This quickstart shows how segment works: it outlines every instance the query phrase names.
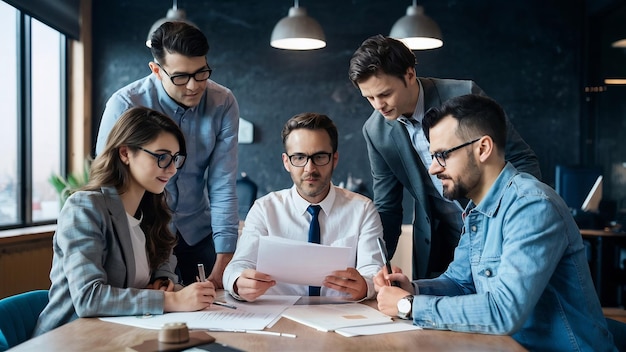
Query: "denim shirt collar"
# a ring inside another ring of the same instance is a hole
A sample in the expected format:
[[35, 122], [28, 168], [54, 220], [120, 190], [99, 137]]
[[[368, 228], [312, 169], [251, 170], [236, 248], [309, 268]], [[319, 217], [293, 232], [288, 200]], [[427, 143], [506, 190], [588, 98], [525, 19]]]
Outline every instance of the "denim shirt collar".
[[488, 217], [492, 217], [495, 216], [503, 198], [506, 190], [509, 186], [513, 179], [519, 172], [510, 162], [506, 162], [505, 166], [481, 202], [477, 206], [471, 199], [464, 212], [464, 214], [468, 214], [473, 210], [481, 213]]

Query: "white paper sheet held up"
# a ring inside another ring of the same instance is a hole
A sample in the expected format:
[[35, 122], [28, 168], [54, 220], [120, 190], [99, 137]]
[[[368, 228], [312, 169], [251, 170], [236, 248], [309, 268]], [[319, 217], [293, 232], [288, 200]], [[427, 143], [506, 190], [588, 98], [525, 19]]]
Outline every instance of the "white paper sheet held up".
[[284, 296], [264, 295], [254, 302], [243, 302], [235, 300], [230, 297], [225, 297], [226, 302], [237, 307], [237, 309], [233, 309], [212, 305], [209, 309], [195, 312], [176, 312], [159, 315], [152, 315], [148, 317], [140, 316], [100, 317], [104, 321], [150, 329], [160, 329], [165, 323], [178, 322], [185, 322], [190, 329], [222, 330], [226, 331], [241, 330], [262, 330], [280, 317], [282, 312], [288, 307], [293, 305], [301, 296]]
[[321, 286], [325, 277], [336, 270], [344, 270], [350, 266], [354, 266], [350, 259], [350, 247], [334, 247], [287, 239], [267, 236], [261, 236], [259, 242], [257, 265], [256, 271], [271, 275], [275, 281], [302, 285]]

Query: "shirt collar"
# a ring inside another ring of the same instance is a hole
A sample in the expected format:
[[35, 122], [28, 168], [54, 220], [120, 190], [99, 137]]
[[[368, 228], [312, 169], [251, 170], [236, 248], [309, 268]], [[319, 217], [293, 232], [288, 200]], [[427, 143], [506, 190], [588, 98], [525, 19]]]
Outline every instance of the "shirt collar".
[[187, 109], [182, 107], [173, 99], [168, 95], [163, 86], [163, 83], [157, 78], [155, 74], [152, 74], [151, 80], [152, 78], [156, 87], [159, 102], [164, 109], [167, 114], [172, 117], [179, 111], [183, 112], [188, 110], [194, 112], [199, 106], [194, 106]]
[[[294, 202], [297, 213], [303, 214], [307, 212], [307, 208], [312, 204], [300, 196], [295, 185], [293, 185], [291, 189], [291, 196]], [[329, 214], [332, 208], [332, 206], [336, 197], [336, 192], [335, 187], [331, 181], [330, 189], [328, 195], [319, 203], [318, 203], [321, 207], [325, 214]]]
[[510, 162], [506, 162], [505, 166], [480, 203], [476, 205], [473, 201], [469, 202], [464, 213], [468, 213], [473, 209], [490, 217], [494, 216], [498, 209], [506, 191], [513, 179], [519, 172]]
[[416, 122], [421, 124], [424, 114], [424, 94], [423, 87], [419, 79], [417, 81], [419, 88], [418, 98], [414, 112], [410, 119], [402, 115], [397, 120], [405, 125], [412, 124]]

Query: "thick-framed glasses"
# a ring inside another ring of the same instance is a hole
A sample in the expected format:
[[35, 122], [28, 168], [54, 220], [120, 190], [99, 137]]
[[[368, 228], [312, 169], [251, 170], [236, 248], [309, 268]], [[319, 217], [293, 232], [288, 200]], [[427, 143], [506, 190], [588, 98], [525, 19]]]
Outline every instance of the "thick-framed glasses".
[[437, 160], [438, 164], [442, 167], [446, 167], [446, 161], [450, 153], [470, 145], [480, 140], [483, 137], [479, 137], [479, 138], [473, 140], [462, 144], [447, 150], [440, 152], [436, 152], [430, 156], [433, 158]]
[[316, 153], [312, 155], [308, 155], [299, 153], [288, 155], [289, 160], [292, 165], [296, 167], [305, 167], [309, 160], [311, 160], [315, 166], [322, 166], [327, 165], [330, 161], [333, 153], [319, 152], [321, 153]]
[[177, 153], [173, 155], [170, 153], [163, 153], [159, 154], [148, 150], [142, 147], [136, 147], [139, 149], [153, 156], [157, 159], [157, 164], [159, 168], [165, 169], [169, 167], [173, 162], [176, 169], [182, 168], [186, 160], [186, 155], [181, 154]]
[[197, 82], [205, 81], [209, 79], [212, 73], [212, 70], [208, 64], [206, 65], [207, 67], [196, 72], [191, 74], [181, 74], [171, 75], [157, 62], [156, 64], [163, 70], [170, 79], [173, 84], [177, 86], [183, 86], [187, 84], [192, 77]]

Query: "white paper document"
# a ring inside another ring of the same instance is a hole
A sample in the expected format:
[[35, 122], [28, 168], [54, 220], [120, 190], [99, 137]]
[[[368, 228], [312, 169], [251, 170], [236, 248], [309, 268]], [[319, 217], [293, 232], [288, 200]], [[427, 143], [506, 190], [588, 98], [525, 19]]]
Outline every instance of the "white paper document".
[[325, 277], [337, 270], [344, 270], [348, 267], [355, 266], [351, 259], [349, 247], [334, 247], [275, 237], [260, 236], [257, 263], [256, 271], [271, 275], [275, 281], [288, 283], [315, 286], [321, 286]]
[[387, 333], [400, 332], [418, 330], [422, 330], [422, 328], [418, 326], [413, 325], [411, 320], [403, 321], [399, 321], [397, 320], [392, 323], [380, 324], [373, 325], [359, 326], [336, 329], [335, 332], [341, 335], [346, 337], [350, 337], [368, 335], [373, 335]]
[[180, 312], [166, 313], [161, 315], [139, 316], [101, 317], [100, 320], [116, 323], [150, 329], [160, 329], [165, 323], [180, 322], [185, 322], [189, 329], [203, 329], [219, 331], [261, 330], [280, 318], [281, 314], [287, 307], [292, 306], [301, 296], [282, 296], [264, 295], [254, 302], [241, 302], [225, 296], [227, 303], [238, 308], [234, 309], [213, 305], [209, 309], [195, 312]]
[[350, 327], [393, 323], [392, 318], [367, 305], [359, 303], [351, 303], [349, 304], [334, 304], [310, 306], [293, 306], [288, 308], [283, 312], [282, 316], [321, 331], [333, 331], [344, 328]]

